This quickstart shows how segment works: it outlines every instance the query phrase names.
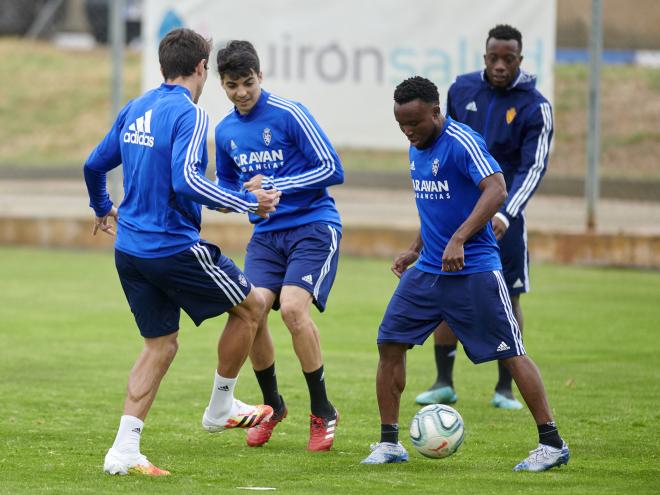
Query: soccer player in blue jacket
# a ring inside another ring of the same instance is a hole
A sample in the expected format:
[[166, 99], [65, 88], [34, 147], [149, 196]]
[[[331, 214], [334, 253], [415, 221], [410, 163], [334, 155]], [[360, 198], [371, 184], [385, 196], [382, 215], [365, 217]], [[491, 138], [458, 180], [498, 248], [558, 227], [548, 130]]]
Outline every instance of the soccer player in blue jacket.
[[408, 270], [409, 263], [394, 264], [393, 269], [401, 279], [389, 303], [378, 332], [379, 361], [376, 384], [381, 421], [381, 438], [363, 464], [379, 464], [407, 461], [409, 456], [398, 440], [398, 421], [400, 398], [405, 385], [405, 352], [414, 345], [421, 345], [441, 322], [446, 321], [461, 342], [470, 360], [476, 364], [501, 359], [512, 375], [536, 422], [539, 435], [539, 446], [513, 470], [542, 471], [568, 463], [569, 451], [559, 434], [553, 419], [539, 371], [525, 351], [502, 273], [499, 253], [491, 220], [507, 197], [504, 176], [498, 164], [488, 152], [481, 136], [465, 125], [441, 114], [437, 88], [430, 80], [420, 77], [413, 77], [402, 82], [394, 92], [394, 114], [400, 128], [410, 142], [410, 172], [421, 224], [420, 233], [409, 250], [418, 254], [416, 265]]
[[[522, 36], [518, 30], [508, 25], [498, 25], [489, 31], [486, 43], [485, 70], [459, 76], [449, 89], [447, 100], [447, 116], [466, 124], [483, 136], [489, 151], [501, 166], [507, 186], [508, 197], [491, 221], [499, 245], [504, 276], [515, 316], [522, 333], [523, 319], [519, 295], [529, 291], [527, 235], [524, 210], [546, 171], [549, 150], [553, 132], [553, 123], [551, 106], [535, 87], [536, 78], [520, 69], [522, 58]], [[435, 333], [435, 356], [437, 371], [437, 381], [426, 391], [416, 397], [418, 404], [453, 403], [457, 400], [452, 377], [457, 341], [445, 322]], [[500, 360], [498, 366], [499, 377], [491, 404], [496, 407], [513, 410], [522, 409], [522, 404], [513, 396], [511, 375]]]
[[261, 88], [262, 76], [258, 54], [250, 42], [234, 40], [218, 52], [217, 63], [222, 86], [234, 108], [215, 128], [217, 178], [221, 186], [243, 191], [274, 188], [282, 193], [278, 210], [267, 218], [249, 215], [255, 231], [247, 247], [245, 273], [266, 301], [266, 309], [249, 356], [266, 403], [275, 409], [274, 417], [247, 431], [247, 444], [260, 447], [270, 439], [273, 429], [287, 414], [287, 408], [277, 386], [273, 343], [267, 325], [268, 312], [279, 307], [283, 321], [291, 333], [293, 345], [309, 389], [311, 408], [308, 451], [328, 451], [333, 444], [338, 417], [337, 410], [327, 398], [319, 332], [310, 315], [311, 304], [323, 311], [336, 274], [341, 234], [341, 220], [327, 187], [343, 183], [343, 170], [338, 156], [328, 138], [304, 105], [267, 92]]
[[[239, 427], [247, 428], [270, 418], [274, 410], [268, 405], [250, 406], [235, 399], [233, 392], [239, 370], [247, 358], [265, 303], [240, 270], [213, 245], [200, 239], [201, 204], [242, 213], [249, 212], [262, 219], [275, 211], [279, 193], [260, 189], [239, 192], [223, 188], [206, 178], [208, 115], [197, 104], [207, 78], [207, 64], [211, 43], [190, 29], [177, 29], [167, 34], [159, 45], [159, 57], [164, 83], [127, 104], [120, 112], [109, 132], [91, 153], [84, 166], [84, 174], [92, 206], [96, 216], [94, 234], [99, 230], [114, 235], [114, 228], [108, 221], [113, 217], [117, 222], [115, 263], [123, 289], [144, 341], [144, 347], [129, 375], [123, 414], [114, 443], [105, 456], [104, 471], [110, 474], [138, 473], [153, 476], [170, 474], [150, 463], [140, 450], [140, 438], [146, 417], [162, 380], [177, 352], [180, 309], [185, 310], [197, 326], [207, 319], [227, 312], [229, 317], [218, 344], [218, 364], [210, 400], [201, 422], [209, 433]], [[106, 174], [122, 163], [125, 196], [117, 210], [106, 191]]]

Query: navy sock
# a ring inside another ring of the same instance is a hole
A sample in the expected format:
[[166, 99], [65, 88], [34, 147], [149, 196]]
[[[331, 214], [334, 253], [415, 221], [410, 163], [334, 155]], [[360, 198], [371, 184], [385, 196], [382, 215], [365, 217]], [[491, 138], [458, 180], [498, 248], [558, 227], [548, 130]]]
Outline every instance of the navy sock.
[[398, 434], [399, 430], [398, 428], [398, 424], [381, 424], [381, 435], [380, 442], [386, 442], [396, 444], [398, 443]]
[[552, 421], [545, 424], [537, 425], [539, 436], [539, 443], [551, 446], [558, 449], [562, 447], [563, 441], [560, 436], [555, 422]]
[[512, 384], [512, 377], [508, 370], [501, 361], [498, 361], [498, 381], [495, 388], [496, 392], [501, 394], [510, 399], [513, 399]]
[[433, 388], [438, 388], [446, 386], [451, 386], [453, 389], [453, 370], [457, 346], [455, 345], [435, 345], [434, 348], [437, 373], [436, 383], [434, 384]]
[[262, 392], [265, 404], [270, 405], [275, 411], [279, 411], [283, 403], [282, 399], [278, 391], [277, 380], [275, 370], [275, 365], [274, 363], [269, 367], [261, 371], [254, 370], [255, 375]]
[[334, 408], [327, 397], [324, 379], [324, 367], [322, 366], [317, 370], [309, 373], [303, 372], [309, 389], [311, 407], [311, 411], [314, 416], [327, 418], [333, 416], [334, 412]]

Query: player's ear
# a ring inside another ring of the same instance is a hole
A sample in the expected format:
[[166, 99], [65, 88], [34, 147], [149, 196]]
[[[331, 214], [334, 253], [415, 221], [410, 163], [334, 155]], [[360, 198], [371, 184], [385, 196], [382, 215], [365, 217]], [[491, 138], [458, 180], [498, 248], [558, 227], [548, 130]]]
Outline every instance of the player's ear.
[[263, 73], [260, 71], [257, 75], [258, 80], [261, 85], [263, 78]]
[[195, 69], [195, 70], [199, 75], [203, 75], [206, 70], [208, 70], [208, 60], [206, 59], [201, 59], [198, 63]]

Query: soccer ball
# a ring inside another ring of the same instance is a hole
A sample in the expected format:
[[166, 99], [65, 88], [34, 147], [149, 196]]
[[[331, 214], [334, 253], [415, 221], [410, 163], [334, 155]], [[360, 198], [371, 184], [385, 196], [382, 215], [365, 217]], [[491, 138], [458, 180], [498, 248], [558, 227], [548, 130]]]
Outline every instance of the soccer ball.
[[419, 410], [413, 419], [410, 428], [410, 438], [415, 448], [423, 455], [430, 458], [444, 458], [453, 454], [462, 444], [464, 437], [464, 424], [461, 416], [454, 408], [441, 404], [431, 404]]

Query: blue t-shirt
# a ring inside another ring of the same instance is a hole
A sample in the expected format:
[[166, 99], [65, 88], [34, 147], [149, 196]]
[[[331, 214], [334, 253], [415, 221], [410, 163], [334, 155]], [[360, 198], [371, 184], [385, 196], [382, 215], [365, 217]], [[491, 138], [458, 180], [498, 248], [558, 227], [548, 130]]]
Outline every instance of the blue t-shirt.
[[118, 209], [119, 215], [116, 249], [138, 257], [153, 258], [168, 256], [183, 251], [198, 242], [201, 219], [201, 204], [243, 213], [256, 211], [258, 205], [255, 194], [221, 188], [205, 176], [208, 159], [206, 144], [209, 117], [204, 110], [194, 103], [187, 88], [177, 85], [163, 84], [128, 103], [121, 111], [107, 135], [92, 152], [84, 165], [84, 173], [90, 198], [90, 204], [98, 217], [106, 215], [113, 206], [106, 190], [106, 173], [123, 163], [124, 198]]
[[481, 136], [465, 125], [457, 122], [448, 117], [439, 136], [431, 146], [420, 150], [411, 145], [409, 153], [411, 177], [421, 224], [423, 248], [415, 267], [426, 272], [443, 275], [461, 275], [501, 269], [499, 250], [490, 222], [464, 244], [465, 267], [457, 272], [442, 272], [442, 256], [448, 241], [473, 210], [481, 194], [479, 183], [485, 178], [502, 170], [487, 150]]
[[255, 226], [254, 233], [285, 230], [317, 222], [330, 224], [341, 231], [341, 220], [333, 199], [328, 193], [326, 188], [343, 182], [344, 176], [341, 162], [329, 139], [309, 112], [303, 105], [277, 96], [262, 90], [259, 100], [247, 115], [241, 115], [236, 108], [217, 124], [215, 131], [216, 157], [216, 171], [219, 185], [240, 191], [244, 182], [261, 173], [264, 177], [263, 188], [275, 187], [282, 192], [277, 210], [266, 219], [250, 214], [250, 220]]

